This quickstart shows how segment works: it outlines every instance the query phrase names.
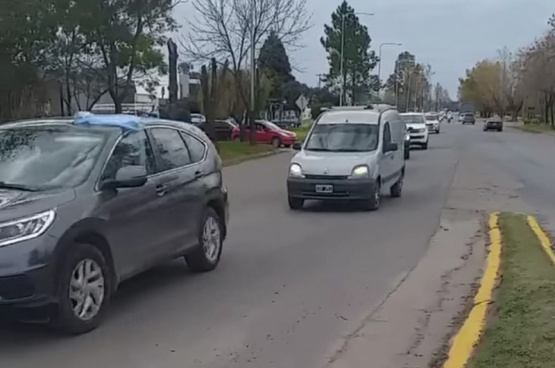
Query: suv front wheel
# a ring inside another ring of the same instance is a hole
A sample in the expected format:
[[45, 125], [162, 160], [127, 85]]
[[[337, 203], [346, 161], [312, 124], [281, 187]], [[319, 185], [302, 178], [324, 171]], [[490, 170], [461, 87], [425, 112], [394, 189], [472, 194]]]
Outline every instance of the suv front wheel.
[[54, 324], [63, 331], [72, 334], [82, 334], [90, 331], [99, 326], [109, 303], [111, 294], [111, 271], [102, 252], [92, 244], [73, 244], [70, 252], [63, 262], [60, 274], [59, 301], [57, 313], [54, 318]]

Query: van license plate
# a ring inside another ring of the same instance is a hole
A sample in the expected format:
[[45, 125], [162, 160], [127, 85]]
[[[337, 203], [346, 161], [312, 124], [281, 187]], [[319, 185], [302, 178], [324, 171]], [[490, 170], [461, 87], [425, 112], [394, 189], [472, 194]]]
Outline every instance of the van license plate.
[[316, 193], [333, 193], [333, 185], [316, 185], [315, 189]]

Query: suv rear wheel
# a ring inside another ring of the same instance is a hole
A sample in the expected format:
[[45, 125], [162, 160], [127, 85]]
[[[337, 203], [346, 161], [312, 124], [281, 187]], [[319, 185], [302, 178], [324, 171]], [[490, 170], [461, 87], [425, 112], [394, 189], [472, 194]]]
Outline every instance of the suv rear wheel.
[[190, 270], [197, 273], [212, 271], [216, 268], [220, 260], [222, 251], [223, 235], [221, 220], [213, 208], [209, 207], [205, 211], [198, 236], [199, 242], [199, 247], [185, 257], [186, 262]]
[[91, 331], [100, 325], [103, 315], [109, 304], [111, 293], [111, 277], [112, 273], [104, 256], [100, 250], [93, 245], [83, 244], [76, 244], [71, 247], [70, 252], [64, 260], [60, 274], [61, 280], [59, 287], [59, 302], [58, 309], [53, 321], [55, 325], [65, 332], [72, 334], [81, 334]]

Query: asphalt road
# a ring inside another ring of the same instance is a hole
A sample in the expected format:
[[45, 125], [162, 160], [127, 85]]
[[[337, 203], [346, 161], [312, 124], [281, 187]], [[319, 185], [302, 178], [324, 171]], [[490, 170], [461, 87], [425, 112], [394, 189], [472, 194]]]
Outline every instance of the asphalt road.
[[0, 367], [37, 368], [80, 367], [149, 368], [292, 367], [317, 368], [325, 366], [346, 337], [354, 332], [365, 317], [382, 303], [400, 279], [413, 268], [425, 253], [430, 238], [436, 231], [452, 179], [461, 157], [472, 151], [526, 184], [520, 191], [526, 200], [537, 204], [549, 216], [555, 209], [553, 156], [555, 152], [554, 138], [533, 136], [518, 132], [482, 133], [480, 125], [472, 126], [443, 123], [441, 135], [432, 135], [429, 151], [414, 150], [408, 165], [403, 197], [399, 199], [384, 198], [380, 211], [373, 213], [363, 212], [348, 206], [325, 206], [314, 204], [299, 212], [290, 212], [286, 202], [285, 180], [290, 153], [226, 168], [225, 177], [230, 191], [231, 211], [230, 231], [220, 267], [211, 274], [191, 275], [180, 261], [162, 266], [125, 284], [115, 299], [110, 315], [101, 328], [87, 335], [69, 338], [55, 335], [47, 329], [35, 326], [18, 326], [0, 331]]

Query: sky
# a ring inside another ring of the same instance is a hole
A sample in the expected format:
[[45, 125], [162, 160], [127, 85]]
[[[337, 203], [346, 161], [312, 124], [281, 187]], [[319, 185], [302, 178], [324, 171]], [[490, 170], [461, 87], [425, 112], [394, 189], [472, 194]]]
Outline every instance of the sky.
[[[403, 46], [383, 46], [381, 76], [384, 81], [393, 70], [396, 58], [399, 53], [406, 50], [415, 55], [418, 63], [431, 64], [433, 72], [433, 83], [439, 82], [449, 91], [451, 98], [457, 99], [458, 79], [479, 60], [496, 57], [497, 51], [505, 46], [514, 51], [529, 44], [547, 30], [547, 22], [551, 14], [555, 13], [555, 0], [353, 0], [347, 0], [357, 12], [374, 13], [374, 16], [359, 15], [360, 20], [368, 27], [372, 42], [372, 48], [378, 53], [379, 44], [387, 42], [399, 43]], [[298, 80], [311, 86], [316, 86], [318, 82], [317, 74], [327, 72], [328, 68], [325, 50], [320, 43], [325, 24], [331, 24], [331, 14], [343, 0], [307, 0], [308, 13], [312, 15], [312, 28], [304, 34], [303, 48], [290, 52], [290, 58]], [[180, 9], [177, 18], [182, 22], [191, 16], [191, 5], [187, 4]]]

